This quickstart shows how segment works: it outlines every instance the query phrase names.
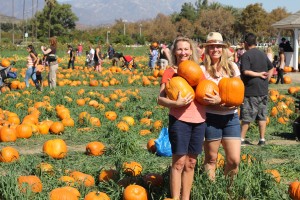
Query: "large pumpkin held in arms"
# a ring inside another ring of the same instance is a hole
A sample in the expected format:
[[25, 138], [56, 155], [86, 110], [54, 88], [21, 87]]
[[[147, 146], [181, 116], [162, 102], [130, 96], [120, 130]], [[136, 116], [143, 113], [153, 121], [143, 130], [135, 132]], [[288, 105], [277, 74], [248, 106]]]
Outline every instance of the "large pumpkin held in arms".
[[225, 77], [221, 79], [218, 85], [219, 89], [219, 94], [221, 98], [221, 103], [222, 103], [226, 104], [224, 105], [229, 107], [234, 106], [238, 106], [242, 104], [244, 99], [244, 94], [245, 88], [243, 83], [241, 79], [236, 77], [230, 78]]

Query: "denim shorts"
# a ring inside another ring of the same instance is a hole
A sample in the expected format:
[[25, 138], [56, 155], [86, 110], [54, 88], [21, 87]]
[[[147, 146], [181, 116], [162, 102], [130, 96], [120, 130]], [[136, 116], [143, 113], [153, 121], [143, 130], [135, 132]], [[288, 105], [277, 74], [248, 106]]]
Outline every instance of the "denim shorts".
[[169, 115], [169, 137], [173, 154], [180, 155], [184, 155], [191, 154], [196, 155], [201, 154], [202, 150], [202, 146], [203, 144], [206, 125], [206, 123], [205, 122], [201, 123], [192, 123], [181, 121], [177, 119], [171, 115]]
[[267, 109], [268, 97], [266, 94], [265, 96], [251, 97], [244, 97], [244, 102], [241, 106], [241, 115], [240, 119], [245, 122], [252, 122], [256, 120], [259, 120], [264, 121], [267, 119], [268, 111]]
[[239, 118], [237, 113], [225, 115], [221, 115], [209, 113], [206, 113], [206, 123], [207, 125], [205, 133], [205, 140], [207, 141], [211, 141], [225, 139], [240, 139], [241, 135], [241, 131]]

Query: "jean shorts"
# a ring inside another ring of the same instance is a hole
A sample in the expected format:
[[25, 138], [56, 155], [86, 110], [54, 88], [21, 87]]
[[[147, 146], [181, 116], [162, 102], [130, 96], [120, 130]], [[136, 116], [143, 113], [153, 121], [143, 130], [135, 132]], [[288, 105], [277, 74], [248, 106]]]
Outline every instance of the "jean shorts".
[[205, 140], [207, 141], [211, 141], [225, 139], [240, 139], [241, 137], [241, 130], [239, 118], [237, 113], [225, 115], [221, 115], [209, 113], [206, 113], [206, 123], [207, 125], [205, 133]]
[[251, 97], [244, 97], [244, 102], [241, 106], [241, 115], [240, 119], [245, 122], [252, 122], [256, 120], [265, 121], [267, 118], [268, 112], [267, 108], [268, 98], [267, 94], [263, 96]]
[[181, 121], [177, 119], [171, 115], [169, 115], [169, 137], [173, 154], [178, 155], [184, 155], [191, 154], [196, 155], [201, 154], [202, 150], [202, 146], [203, 144], [206, 125], [206, 123], [205, 122], [201, 123], [192, 123]]

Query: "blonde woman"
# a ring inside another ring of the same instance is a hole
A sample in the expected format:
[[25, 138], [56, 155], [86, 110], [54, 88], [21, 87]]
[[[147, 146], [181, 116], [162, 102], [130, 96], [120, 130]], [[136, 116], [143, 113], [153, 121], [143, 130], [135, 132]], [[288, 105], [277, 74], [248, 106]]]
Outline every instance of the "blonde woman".
[[[219, 94], [215, 90], [215, 95], [208, 94], [205, 98], [210, 105], [206, 107], [206, 124], [204, 148], [205, 156], [204, 165], [210, 179], [215, 180], [216, 173], [215, 172], [219, 148], [222, 143], [225, 153], [226, 164], [224, 172], [226, 176], [232, 177], [237, 174], [240, 161], [241, 140], [240, 125], [237, 107], [227, 107], [220, 103], [221, 101]], [[223, 77], [240, 77], [240, 72], [238, 66], [232, 61], [228, 60], [228, 51], [227, 44], [223, 43], [223, 38], [221, 34], [217, 32], [209, 32], [205, 45], [206, 49], [205, 56], [204, 65], [200, 65], [206, 78], [218, 84]]]
[[204, 106], [193, 100], [193, 96], [190, 94], [183, 98], [179, 92], [178, 100], [172, 100], [167, 97], [165, 89], [167, 81], [177, 74], [178, 65], [185, 60], [192, 60], [198, 63], [198, 56], [197, 51], [192, 40], [185, 37], [177, 37], [174, 42], [171, 51], [172, 63], [170, 68], [166, 69], [163, 75], [161, 83], [160, 92], [158, 98], [158, 104], [169, 108], [169, 135], [172, 151], [172, 163], [170, 175], [170, 186], [172, 199], [181, 200], [189, 200], [194, 176], [194, 170], [198, 156], [202, 151], [202, 146], [204, 138], [205, 122], [205, 111]]
[[271, 47], [269, 47], [271, 46], [267, 47], [266, 52], [267, 57], [269, 58], [270, 62], [273, 62], [274, 58], [274, 53]]

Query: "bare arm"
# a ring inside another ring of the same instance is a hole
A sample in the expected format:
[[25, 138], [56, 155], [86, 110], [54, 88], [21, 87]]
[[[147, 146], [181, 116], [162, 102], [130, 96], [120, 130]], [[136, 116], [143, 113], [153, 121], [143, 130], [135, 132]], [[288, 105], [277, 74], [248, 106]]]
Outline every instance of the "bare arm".
[[33, 66], [35, 66], [39, 63], [37, 62], [38, 60], [37, 55], [36, 57], [34, 53], [30, 53], [30, 56], [33, 60]]
[[41, 49], [44, 55], [49, 54], [52, 50], [50, 48], [46, 49], [45, 50], [44, 46], [42, 46]]
[[263, 79], [264, 79], [268, 78], [269, 74], [268, 72], [255, 72], [250, 70], [246, 70], [242, 72], [244, 75], [252, 77], [259, 77]]

